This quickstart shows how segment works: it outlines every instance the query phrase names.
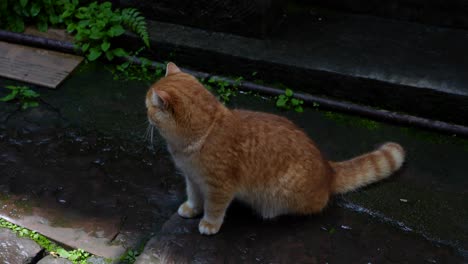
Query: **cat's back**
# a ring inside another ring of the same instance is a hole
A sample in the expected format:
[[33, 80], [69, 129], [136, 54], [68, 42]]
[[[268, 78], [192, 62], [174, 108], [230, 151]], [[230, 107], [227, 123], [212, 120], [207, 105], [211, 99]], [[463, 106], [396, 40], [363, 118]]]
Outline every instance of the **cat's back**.
[[234, 115], [236, 115], [237, 119], [240, 124], [237, 124], [244, 127], [247, 126], [254, 130], [259, 128], [257, 127], [263, 127], [272, 129], [276, 130], [277, 129], [285, 129], [293, 131], [301, 131], [299, 127], [296, 126], [293, 122], [288, 119], [284, 117], [268, 113], [262, 112], [258, 112], [246, 110], [233, 110]]
[[235, 126], [239, 137], [238, 140], [244, 147], [261, 150], [272, 153], [289, 153], [294, 155], [302, 154], [320, 156], [320, 153], [316, 147], [314, 142], [308, 137], [304, 131], [287, 118], [272, 114], [261, 112], [257, 112], [245, 110], [234, 110], [233, 114], [237, 116], [237, 120]]

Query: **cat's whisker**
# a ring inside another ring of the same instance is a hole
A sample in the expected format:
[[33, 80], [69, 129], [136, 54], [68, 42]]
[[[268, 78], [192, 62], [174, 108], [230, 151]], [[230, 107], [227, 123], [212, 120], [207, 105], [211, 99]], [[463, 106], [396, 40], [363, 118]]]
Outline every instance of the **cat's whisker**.
[[154, 126], [151, 125], [151, 139], [150, 137], [151, 146], [154, 146], [153, 140], [154, 138]]
[[150, 123], [149, 125], [148, 123], [147, 126], [144, 136], [145, 141], [148, 141], [150, 133], [151, 127]]
[[144, 122], [139, 123], [135, 125], [132, 125], [132, 127], [142, 127], [147, 125], [148, 123], [148, 121], [144, 121]]

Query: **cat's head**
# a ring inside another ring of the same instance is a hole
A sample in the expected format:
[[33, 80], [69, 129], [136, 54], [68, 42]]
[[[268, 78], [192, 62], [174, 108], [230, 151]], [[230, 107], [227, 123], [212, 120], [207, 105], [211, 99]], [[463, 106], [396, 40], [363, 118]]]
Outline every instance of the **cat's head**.
[[194, 77], [189, 74], [183, 72], [173, 63], [168, 63], [165, 76], [151, 86], [146, 95], [146, 105], [149, 122], [156, 127], [167, 140], [176, 141], [183, 139], [188, 139], [203, 133], [210, 125], [219, 109], [224, 108], [212, 94]]

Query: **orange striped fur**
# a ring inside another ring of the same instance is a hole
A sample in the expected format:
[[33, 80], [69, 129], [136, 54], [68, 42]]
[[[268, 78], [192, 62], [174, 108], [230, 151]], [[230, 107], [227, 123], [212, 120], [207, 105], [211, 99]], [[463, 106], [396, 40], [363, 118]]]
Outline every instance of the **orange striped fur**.
[[312, 141], [303, 131], [286, 118], [270, 114], [241, 110], [230, 110], [223, 105], [192, 76], [182, 72], [174, 63], [168, 63], [166, 76], [151, 86], [146, 97], [146, 105], [149, 122], [156, 127], [167, 142], [168, 148], [177, 166], [185, 176], [187, 199], [178, 209], [178, 214], [188, 219], [203, 214], [199, 227], [199, 233], [209, 235], [217, 233], [221, 227], [226, 209], [233, 199], [238, 199], [250, 205], [265, 218], [270, 218], [284, 214], [311, 214], [319, 212], [324, 208], [332, 194], [344, 193], [383, 179], [401, 167], [405, 156], [403, 148], [395, 143], [386, 143], [377, 150], [343, 162], [332, 162], [325, 159]]

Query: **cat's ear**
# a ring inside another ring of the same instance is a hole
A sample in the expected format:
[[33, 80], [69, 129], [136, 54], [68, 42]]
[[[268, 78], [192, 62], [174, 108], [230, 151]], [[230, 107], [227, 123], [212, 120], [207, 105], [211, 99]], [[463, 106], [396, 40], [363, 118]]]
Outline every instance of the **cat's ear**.
[[168, 109], [170, 101], [170, 96], [167, 92], [163, 91], [156, 91], [154, 89], [152, 95], [151, 100], [153, 105], [161, 109]]
[[166, 67], [166, 72], [165, 76], [166, 76], [177, 73], [181, 72], [181, 71], [173, 62], [169, 62]]

